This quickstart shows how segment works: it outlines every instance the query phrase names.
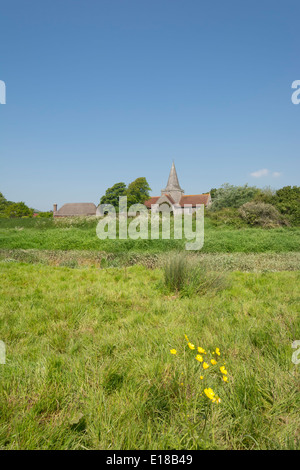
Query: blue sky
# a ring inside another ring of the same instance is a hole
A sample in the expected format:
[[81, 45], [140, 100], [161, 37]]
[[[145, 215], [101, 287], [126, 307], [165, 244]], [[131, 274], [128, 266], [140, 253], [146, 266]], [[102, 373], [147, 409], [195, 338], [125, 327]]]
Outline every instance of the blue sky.
[[299, 184], [300, 105], [291, 104], [292, 82], [300, 79], [300, 5], [298, 0], [205, 1], [199, 0], [45, 0], [0, 0], [0, 80], [5, 81], [7, 90], [6, 105], [0, 105], [0, 190], [9, 200], [26, 202], [29, 206], [42, 210], [51, 209], [54, 202], [60, 205], [66, 202], [98, 202], [105, 189], [120, 181], [128, 183], [140, 176], [146, 176], [155, 196], [166, 184], [173, 158], [181, 184], [187, 195], [205, 192], [224, 183], [279, 187]]

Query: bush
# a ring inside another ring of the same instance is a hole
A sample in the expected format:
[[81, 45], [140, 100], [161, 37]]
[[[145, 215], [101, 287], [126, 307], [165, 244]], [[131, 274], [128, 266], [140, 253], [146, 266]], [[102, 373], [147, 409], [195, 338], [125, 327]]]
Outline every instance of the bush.
[[47, 212], [39, 212], [36, 217], [41, 218], [53, 218], [53, 212], [49, 211], [45, 211]]
[[205, 215], [211, 221], [212, 225], [217, 227], [220, 226], [229, 226], [237, 228], [240, 228], [247, 225], [241, 218], [237, 208], [224, 208], [217, 211], [211, 211], [210, 209], [206, 210]]
[[277, 227], [283, 225], [288, 225], [287, 221], [273, 205], [260, 202], [249, 202], [242, 205], [239, 209], [239, 213], [242, 219], [248, 223], [249, 225], [262, 227], [269, 228]]
[[255, 196], [259, 193], [259, 189], [255, 187], [248, 186], [247, 184], [243, 186], [236, 186], [225, 183], [218, 189], [214, 193], [214, 197], [212, 202], [211, 209], [213, 211], [219, 210], [223, 208], [237, 208], [246, 203], [247, 202], [252, 201]]

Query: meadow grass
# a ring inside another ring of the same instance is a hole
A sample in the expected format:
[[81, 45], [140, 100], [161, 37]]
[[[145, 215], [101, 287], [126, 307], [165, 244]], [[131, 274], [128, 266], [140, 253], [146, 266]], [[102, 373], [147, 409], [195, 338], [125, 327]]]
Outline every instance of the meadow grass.
[[[0, 262], [0, 339], [6, 343], [6, 364], [0, 364], [1, 385], [0, 394], [0, 449], [292, 449], [299, 448], [299, 366], [292, 363], [292, 341], [300, 338], [299, 311], [299, 272], [271, 272], [261, 273], [227, 272], [227, 288], [202, 295], [183, 297], [168, 293], [163, 286], [163, 270], [138, 266], [102, 269], [83, 267], [77, 269], [16, 262]], [[194, 353], [187, 346], [184, 334], [196, 345], [211, 351], [219, 346], [228, 371], [228, 383], [216, 382], [216, 389], [222, 400], [218, 406], [202, 395], [201, 366], [193, 357]], [[173, 347], [178, 351], [175, 356], [169, 352]]]
[[[0, 219], [0, 249], [79, 250], [96, 250], [111, 253], [124, 253], [129, 252], [146, 253], [165, 253], [166, 251], [185, 250], [186, 240], [160, 240], [134, 240], [130, 239], [124, 240], [98, 239], [96, 232], [97, 218], [68, 218], [66, 219]], [[269, 229], [255, 228], [242, 228], [214, 227], [207, 217], [205, 223], [204, 245], [201, 252], [206, 253], [262, 253], [266, 252], [281, 253], [299, 251], [300, 239], [300, 227], [289, 227]]]
[[44, 250], [30, 249], [26, 250], [20, 249], [0, 249], [0, 260], [8, 263], [17, 261], [35, 264], [45, 264], [53, 266], [79, 267], [83, 266], [100, 267], [115, 267], [130, 266], [138, 264], [151, 268], [163, 267], [172, 255], [182, 254], [188, 260], [203, 264], [204, 266], [216, 271], [230, 271], [237, 270], [249, 272], [290, 271], [300, 270], [300, 252], [274, 253], [213, 253], [191, 252], [184, 251], [178, 252], [155, 253], [139, 252], [108, 253], [101, 251], [79, 250]]

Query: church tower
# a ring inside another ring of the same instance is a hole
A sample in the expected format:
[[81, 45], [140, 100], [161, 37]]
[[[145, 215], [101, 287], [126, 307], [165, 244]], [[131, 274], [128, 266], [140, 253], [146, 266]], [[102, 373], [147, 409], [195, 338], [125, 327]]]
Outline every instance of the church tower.
[[184, 193], [184, 190], [180, 187], [176, 170], [174, 162], [173, 161], [172, 165], [167, 184], [166, 188], [161, 191], [161, 195], [167, 194], [167, 195], [171, 196], [175, 203], [179, 203], [179, 202], [181, 198]]

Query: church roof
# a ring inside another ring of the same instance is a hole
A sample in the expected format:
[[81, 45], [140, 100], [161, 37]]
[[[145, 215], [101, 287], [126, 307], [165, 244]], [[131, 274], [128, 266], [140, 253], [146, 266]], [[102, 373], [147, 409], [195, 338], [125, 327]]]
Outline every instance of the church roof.
[[161, 197], [159, 196], [157, 197], [152, 197], [144, 202], [144, 204], [147, 208], [151, 209], [151, 205], [154, 204], [156, 204], [158, 199]]
[[182, 208], [184, 205], [185, 204], [191, 204], [192, 206], [196, 206], [196, 204], [202, 204], [207, 205], [209, 201], [210, 193], [204, 193], [206, 194], [192, 195], [182, 195], [179, 203]]
[[[185, 204], [190, 204], [194, 207], [198, 204], [204, 204], [206, 207], [209, 202], [210, 197], [210, 193], [204, 193], [206, 194], [192, 195], [182, 195], [178, 205], [183, 208]], [[171, 196], [167, 194], [163, 194], [162, 196], [154, 197], [153, 197], [143, 203], [149, 209], [151, 209], [151, 205], [154, 204], [158, 203], [158, 201], [161, 197], [166, 196], [170, 201], [173, 205], [175, 205], [175, 201], [174, 200]]]
[[154, 204], [158, 203], [158, 200], [164, 197], [164, 196], [170, 201], [173, 206], [175, 203], [174, 199], [168, 194], [162, 194], [161, 196], [157, 197], [153, 197], [148, 200], [144, 202], [144, 205], [149, 209], [151, 209], [151, 205]]
[[[173, 162], [169, 176], [168, 181], [166, 188], [162, 190], [161, 196], [156, 197], [152, 197], [144, 202], [145, 206], [149, 209], [151, 209], [151, 205], [155, 204], [159, 204], [163, 202], [159, 200], [165, 196], [170, 201], [172, 205], [182, 207], [186, 204], [192, 205], [193, 208], [198, 204], [204, 204], [206, 207], [211, 201], [210, 193], [201, 194], [195, 195], [183, 195], [184, 192], [180, 186], [174, 162]], [[175, 198], [175, 194], [176, 196], [174, 201], [173, 195]], [[180, 200], [177, 204], [176, 201]]]
[[182, 191], [181, 187], [180, 187], [178, 178], [174, 162], [173, 161], [172, 165], [168, 180], [166, 188], [162, 191], [167, 191], [165, 192], [177, 190]]

